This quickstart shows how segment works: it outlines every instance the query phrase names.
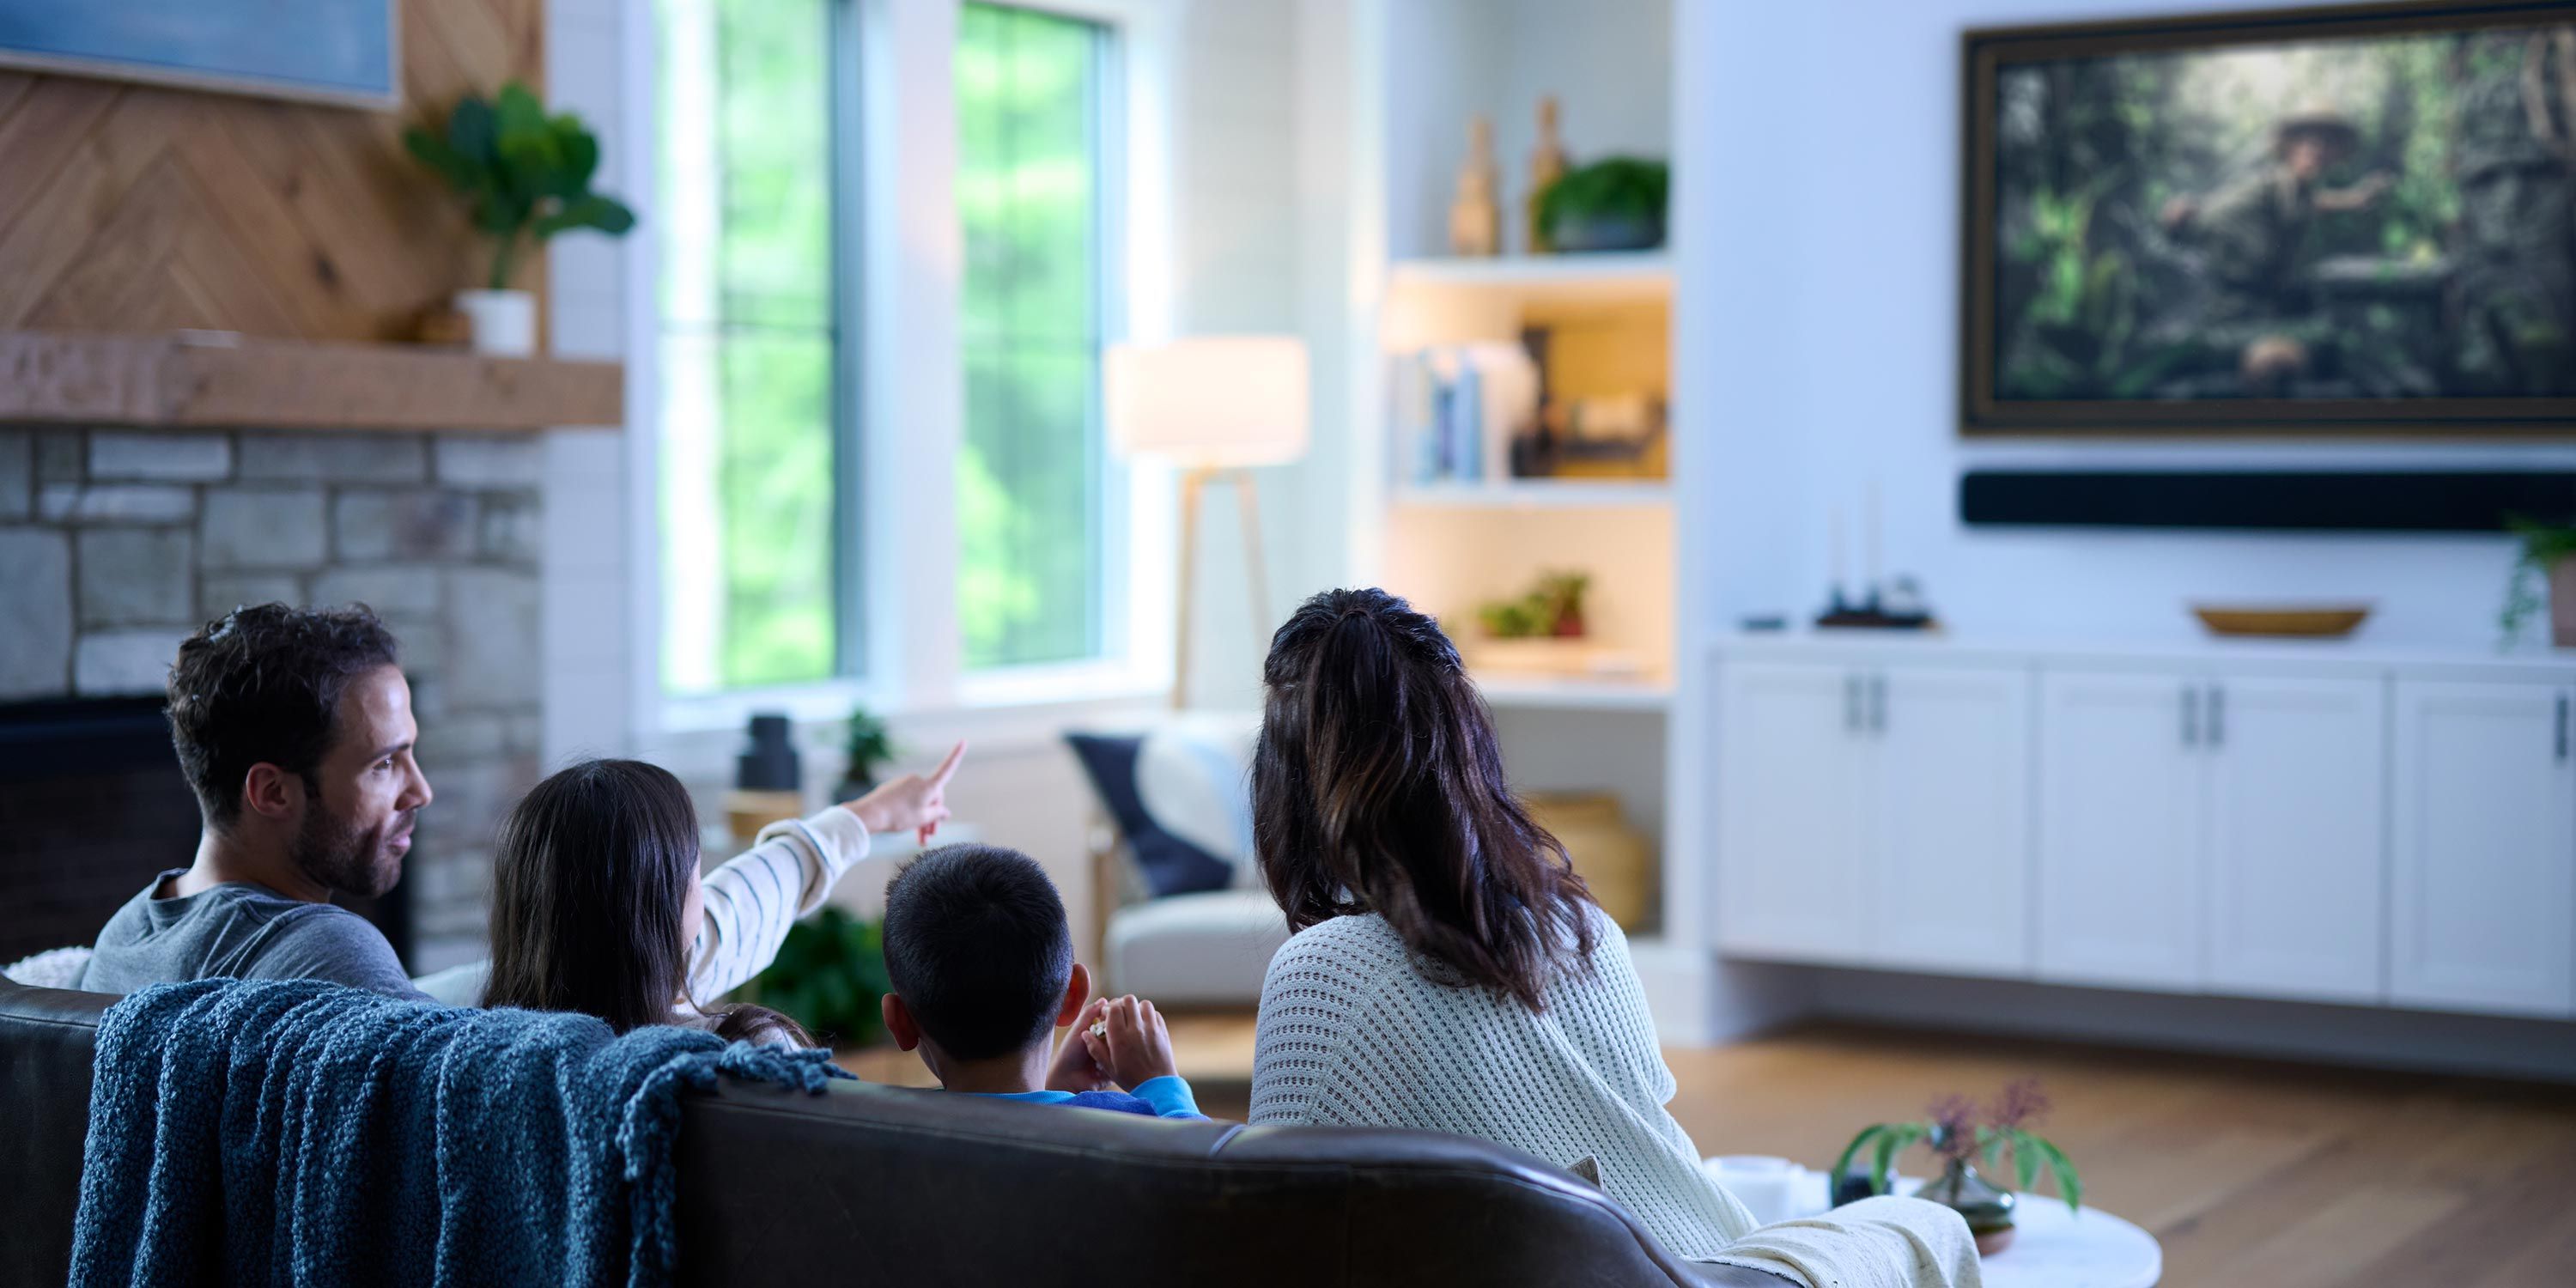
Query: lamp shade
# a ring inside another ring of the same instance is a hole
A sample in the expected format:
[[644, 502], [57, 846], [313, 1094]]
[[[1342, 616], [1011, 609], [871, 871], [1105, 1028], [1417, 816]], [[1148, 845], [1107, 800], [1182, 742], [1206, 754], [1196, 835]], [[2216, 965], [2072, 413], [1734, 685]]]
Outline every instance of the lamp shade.
[[1302, 340], [1292, 336], [1223, 336], [1191, 338], [1156, 344], [1120, 344], [1109, 347], [1104, 368], [1104, 397], [1110, 444], [1120, 456], [1163, 456], [1185, 466], [1226, 468], [1283, 463], [1302, 457], [1308, 445], [1309, 380], [1307, 355]]

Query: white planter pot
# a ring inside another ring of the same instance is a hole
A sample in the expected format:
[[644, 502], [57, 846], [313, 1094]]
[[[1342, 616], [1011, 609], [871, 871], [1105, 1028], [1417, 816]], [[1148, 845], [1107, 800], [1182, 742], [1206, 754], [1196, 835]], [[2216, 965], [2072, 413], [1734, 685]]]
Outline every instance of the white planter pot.
[[526, 357], [534, 355], [536, 339], [536, 301], [531, 291], [478, 289], [457, 292], [452, 305], [470, 320], [473, 349], [477, 352], [499, 356]]

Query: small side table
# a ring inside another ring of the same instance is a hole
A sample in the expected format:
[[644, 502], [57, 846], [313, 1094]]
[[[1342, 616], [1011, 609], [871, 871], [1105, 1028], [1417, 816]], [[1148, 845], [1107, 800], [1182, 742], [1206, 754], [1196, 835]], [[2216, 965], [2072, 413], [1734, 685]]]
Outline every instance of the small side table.
[[2162, 1274], [2161, 1248], [2153, 1236], [2129, 1221], [2090, 1206], [2075, 1214], [2060, 1200], [2036, 1194], [2023, 1194], [2013, 1216], [2018, 1232], [2011, 1246], [1981, 1263], [1985, 1288], [2154, 1288]]

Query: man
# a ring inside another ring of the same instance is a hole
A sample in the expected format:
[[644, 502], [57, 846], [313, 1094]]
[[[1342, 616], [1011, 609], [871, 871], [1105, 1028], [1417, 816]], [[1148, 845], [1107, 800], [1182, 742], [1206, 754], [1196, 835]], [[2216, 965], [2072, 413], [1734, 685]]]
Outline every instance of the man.
[[154, 983], [220, 976], [325, 979], [403, 997], [419, 997], [387, 940], [366, 920], [329, 902], [334, 892], [373, 898], [396, 884], [418, 812], [433, 796], [412, 755], [417, 731], [393, 636], [366, 607], [321, 611], [271, 604], [237, 610], [182, 643], [168, 683], [168, 715], [180, 764], [199, 802], [204, 828], [191, 866], [163, 872], [109, 919], [79, 984], [84, 990], [123, 993]]
[[2316, 214], [2367, 210], [2394, 182], [2386, 172], [2374, 172], [2348, 188], [2325, 189], [2323, 176], [2358, 147], [2361, 133], [2340, 111], [2319, 107], [2287, 116], [2275, 126], [2271, 163], [2206, 198], [2177, 195], [2160, 212], [2160, 221], [2177, 240], [2201, 245], [2227, 311], [2239, 315], [2295, 311], [2296, 277], [2308, 231]]

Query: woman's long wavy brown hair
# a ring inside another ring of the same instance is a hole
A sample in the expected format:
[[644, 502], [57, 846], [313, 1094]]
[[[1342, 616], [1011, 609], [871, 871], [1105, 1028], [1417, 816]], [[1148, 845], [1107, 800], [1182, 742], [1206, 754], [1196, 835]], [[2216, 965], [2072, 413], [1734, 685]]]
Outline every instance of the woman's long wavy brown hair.
[[1264, 668], [1265, 716], [1251, 771], [1256, 856], [1265, 881], [1295, 932], [1338, 916], [1372, 911], [1384, 917], [1413, 951], [1457, 975], [1459, 984], [1493, 988], [1538, 1011], [1546, 984], [1561, 970], [1589, 968], [1592, 896], [1555, 838], [1535, 823], [1508, 787], [1489, 713], [1452, 643], [1433, 620], [1382, 589], [1342, 589], [1306, 601], [1276, 633]]

